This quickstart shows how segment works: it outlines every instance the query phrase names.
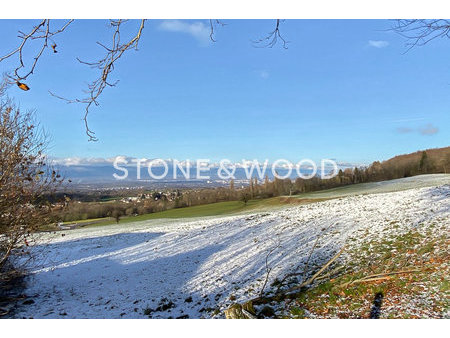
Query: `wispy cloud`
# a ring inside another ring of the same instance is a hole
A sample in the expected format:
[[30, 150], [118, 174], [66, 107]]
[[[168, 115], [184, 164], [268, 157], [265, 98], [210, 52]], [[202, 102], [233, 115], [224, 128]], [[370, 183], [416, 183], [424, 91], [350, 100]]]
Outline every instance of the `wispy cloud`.
[[429, 124], [424, 127], [419, 129], [420, 133], [423, 135], [433, 135], [439, 132], [439, 128], [437, 127], [435, 127], [431, 124]]
[[397, 132], [402, 134], [409, 133], [413, 132], [414, 130], [410, 128], [404, 127], [399, 127], [398, 129], [397, 127]]
[[424, 117], [418, 117], [416, 118], [408, 118], [392, 120], [389, 122], [395, 123], [406, 122], [419, 121], [427, 119]]
[[[148, 167], [150, 162], [153, 167], [163, 166], [166, 164], [169, 166], [173, 166], [175, 162], [184, 167], [188, 166], [193, 167], [197, 167], [197, 160], [181, 160], [171, 159], [139, 158], [122, 155], [107, 158], [79, 157], [70, 157], [64, 158], [46, 157], [53, 165], [56, 165], [70, 167], [94, 167], [113, 166], [115, 161], [122, 166], [136, 167], [138, 161], [142, 168]], [[254, 160], [248, 160], [242, 159], [241, 161], [235, 162], [223, 163], [211, 161], [207, 161], [204, 165], [211, 168], [218, 168], [222, 165], [226, 167], [231, 167], [242, 168], [252, 166]], [[344, 162], [333, 159], [340, 169], [341, 168], [360, 166], [366, 163], [360, 163]], [[289, 164], [284, 163], [280, 164], [275, 164], [275, 167], [280, 168], [294, 168], [296, 167], [294, 163]], [[265, 162], [256, 160], [257, 164], [261, 167], [263, 167]], [[270, 162], [266, 162], [269, 167], [274, 164]], [[325, 163], [325, 166], [330, 166], [330, 164]]]
[[210, 28], [205, 23], [198, 21], [193, 22], [189, 22], [178, 20], [165, 20], [159, 25], [159, 29], [166, 31], [173, 32], [179, 32], [189, 34], [203, 44], [208, 44], [210, 41]]
[[269, 72], [265, 70], [260, 70], [256, 71], [256, 73], [260, 78], [265, 79], [269, 78]]
[[414, 128], [404, 127], [399, 127], [396, 129], [398, 133], [402, 134], [413, 133], [418, 133], [422, 135], [426, 135], [428, 136], [436, 134], [439, 132], [439, 128], [434, 126], [430, 124], [425, 125], [425, 126], [413, 129]]
[[377, 48], [384, 48], [388, 46], [389, 44], [389, 42], [388, 41], [380, 40], [369, 40], [368, 42], [369, 46]]
[[[113, 163], [115, 158], [94, 158], [78, 157], [56, 158], [52, 158], [50, 157], [51, 162], [54, 164], [66, 166], [90, 165], [92, 166], [101, 165], [109, 165]], [[126, 158], [125, 156], [121, 156], [121, 158]]]

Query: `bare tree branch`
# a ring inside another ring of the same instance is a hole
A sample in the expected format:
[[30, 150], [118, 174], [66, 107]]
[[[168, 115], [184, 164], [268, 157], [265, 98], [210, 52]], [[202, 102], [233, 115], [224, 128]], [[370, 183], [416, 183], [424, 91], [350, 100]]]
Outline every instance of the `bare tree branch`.
[[269, 261], [268, 263], [269, 258], [275, 250], [276, 250], [281, 247], [281, 241], [278, 237], [278, 240], [273, 247], [269, 249], [267, 254], [265, 258], [265, 262], [266, 276], [262, 287], [261, 288], [259, 296], [262, 297], [264, 293], [264, 291], [270, 277], [270, 274], [273, 268], [273, 265], [271, 268], [269, 265]]
[[110, 74], [114, 69], [116, 61], [121, 58], [124, 53], [131, 49], [137, 50], [146, 19], [142, 19], [136, 34], [131, 39], [124, 43], [121, 42], [121, 30], [122, 26], [127, 20], [118, 19], [120, 20], [110, 20], [110, 24], [114, 29], [111, 45], [108, 47], [101, 42], [97, 42], [106, 52], [103, 58], [92, 62], [87, 62], [76, 58], [81, 63], [89, 66], [100, 71], [99, 76], [89, 84], [86, 93], [89, 95], [85, 98], [79, 99], [67, 99], [50, 92], [50, 94], [69, 103], [81, 103], [85, 105], [85, 111], [83, 119], [86, 133], [90, 141], [97, 141], [98, 139], [93, 131], [89, 128], [88, 117], [92, 104], [99, 106], [98, 98], [106, 87], [114, 87], [119, 81], [111, 82], [109, 80]]
[[[53, 39], [56, 35], [62, 33], [74, 20], [69, 20], [60, 28], [54, 31], [51, 30], [50, 25], [51, 19], [44, 19], [36, 25], [27, 33], [19, 31], [18, 37], [23, 41], [13, 50], [5, 55], [0, 57], [0, 62], [17, 55], [19, 65], [15, 68], [12, 75], [8, 75], [8, 83], [19, 83], [19, 81], [26, 80], [30, 75], [34, 73], [37, 64], [46, 48], [48, 48], [48, 42], [51, 41], [56, 48], [56, 44]], [[29, 45], [29, 43], [34, 40], [39, 40], [42, 42], [36, 52], [30, 67], [28, 71], [22, 74], [18, 72], [23, 68], [25, 68], [25, 64], [23, 56], [25, 48]], [[56, 50], [52, 47], [54, 52]]]
[[400, 20], [396, 20], [395, 23], [391, 29], [405, 38], [406, 38], [406, 43], [407, 49], [405, 53], [407, 52], [416, 46], [423, 46], [435, 39], [445, 37], [450, 38], [450, 20], [438, 19], [426, 20], [428, 19], [412, 19], [410, 20], [402, 19]]
[[325, 235], [330, 228], [334, 225], [334, 223], [330, 223], [327, 228], [323, 228], [315, 240], [308, 256], [305, 263], [302, 263], [303, 267], [301, 272], [298, 271], [300, 267], [296, 267], [291, 273], [285, 275], [280, 281], [277, 289], [277, 293], [280, 291], [287, 279], [297, 276], [302, 275], [302, 281], [305, 281], [308, 273], [311, 272], [307, 269], [309, 268], [309, 264], [313, 254], [314, 253], [319, 242]]
[[340, 255], [344, 252], [344, 251], [346, 247], [345, 244], [336, 254], [311, 277], [307, 280], [303, 282], [299, 285], [291, 288], [287, 290], [287, 293], [291, 292], [295, 290], [298, 290], [310, 285], [328, 268], [332, 263], [338, 259]]
[[[113, 28], [112, 41], [110, 45], [99, 42], [96, 43], [103, 48], [105, 52], [104, 56], [100, 59], [89, 62], [78, 59], [79, 62], [95, 69], [99, 71], [99, 75], [96, 79], [89, 83], [85, 93], [88, 95], [84, 98], [68, 99], [54, 93], [50, 92], [51, 95], [69, 103], [82, 103], [85, 107], [83, 119], [85, 126], [85, 130], [90, 142], [98, 140], [94, 133], [90, 128], [88, 122], [88, 116], [92, 105], [99, 106], [98, 100], [103, 91], [107, 87], [112, 87], [116, 85], [118, 81], [110, 82], [110, 74], [114, 70], [115, 62], [122, 57], [125, 52], [131, 49], [137, 50], [146, 19], [141, 20], [136, 34], [124, 43], [121, 42], [121, 29], [123, 25], [127, 20], [117, 19], [119, 20], [110, 20], [110, 24]], [[51, 48], [52, 53], [57, 53], [57, 45], [53, 38], [58, 34], [62, 33], [75, 20], [68, 20], [58, 29], [52, 31], [51, 26], [52, 19], [43, 19], [38, 23], [27, 33], [19, 31], [20, 44], [14, 49], [0, 58], [0, 63], [5, 60], [16, 56], [18, 65], [11, 73], [5, 74], [5, 79], [0, 88], [0, 92], [4, 92], [10, 85], [15, 84], [21, 89], [26, 91], [30, 89], [26, 83], [20, 82], [27, 79], [35, 70], [38, 63], [46, 49]], [[267, 37], [253, 42], [261, 47], [273, 47], [280, 39], [284, 48], [287, 49], [287, 42], [280, 33], [280, 24], [284, 21], [278, 19], [274, 30]], [[29, 43], [36, 40], [41, 41], [36, 51], [30, 65], [27, 65], [24, 59], [24, 49], [31, 44]], [[220, 20], [210, 19], [210, 40], [215, 41], [215, 35], [217, 27], [227, 25]]]
[[216, 19], [210, 19], [210, 35], [209, 35], [212, 42], [216, 42], [215, 37], [214, 39], [215, 31], [217, 26], [223, 26], [227, 25], [220, 20]]
[[287, 44], [289, 43], [283, 37], [280, 31], [280, 24], [285, 21], [283, 20], [277, 19], [276, 22], [275, 28], [273, 31], [269, 32], [267, 36], [258, 40], [254, 41], [253, 42], [255, 47], [264, 48], [268, 47], [271, 48], [275, 46], [278, 42], [278, 39], [280, 39], [282, 43], [282, 47], [285, 49], [288, 49]]

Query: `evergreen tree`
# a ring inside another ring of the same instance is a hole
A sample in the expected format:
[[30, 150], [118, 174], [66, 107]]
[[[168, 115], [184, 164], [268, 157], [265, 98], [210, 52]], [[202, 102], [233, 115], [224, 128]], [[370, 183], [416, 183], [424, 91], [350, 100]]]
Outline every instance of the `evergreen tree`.
[[423, 151], [422, 154], [419, 164], [419, 171], [422, 173], [427, 173], [428, 169], [429, 171], [429, 165], [430, 167], [428, 156], [426, 152], [427, 151]]

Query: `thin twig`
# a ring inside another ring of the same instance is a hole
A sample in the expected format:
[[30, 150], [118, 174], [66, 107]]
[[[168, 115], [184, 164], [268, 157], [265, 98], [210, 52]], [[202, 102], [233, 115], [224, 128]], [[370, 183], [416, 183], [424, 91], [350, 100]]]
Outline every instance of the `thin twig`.
[[78, 99], [68, 99], [50, 92], [52, 95], [69, 103], [81, 103], [85, 105], [85, 111], [83, 119], [85, 126], [85, 131], [90, 141], [97, 141], [98, 139], [90, 128], [88, 122], [88, 116], [92, 105], [98, 106], [99, 104], [98, 99], [106, 87], [114, 87], [118, 82], [110, 82], [109, 79], [112, 71], [114, 70], [115, 64], [123, 55], [127, 51], [133, 49], [137, 50], [139, 42], [143, 31], [146, 19], [142, 19], [136, 34], [126, 43], [121, 43], [121, 30], [122, 26], [127, 20], [118, 19], [120, 20], [110, 20], [110, 24], [114, 29], [111, 46], [107, 47], [103, 43], [97, 42], [106, 52], [105, 56], [97, 61], [89, 62], [77, 59], [80, 63], [87, 65], [100, 71], [100, 75], [88, 85], [88, 89], [86, 91], [88, 95], [86, 98]]
[[289, 43], [284, 38], [281, 33], [280, 28], [280, 24], [285, 21], [283, 20], [278, 19], [277, 18], [275, 27], [273, 31], [269, 32], [267, 36], [263, 38], [253, 41], [255, 47], [264, 48], [269, 47], [267, 48], [271, 48], [274, 47], [277, 43], [279, 38], [282, 42], [282, 46], [284, 49], [288, 49], [287, 44]]
[[212, 42], [216, 42], [215, 37], [214, 39], [215, 31], [215, 27], [218, 25], [223, 26], [227, 25], [221, 21], [217, 19], [210, 19], [210, 36], [209, 34], [210, 39]]
[[265, 262], [266, 274], [265, 280], [262, 287], [260, 291], [260, 296], [261, 298], [263, 294], [266, 286], [268, 282], [270, 275], [271, 272], [273, 268], [269, 266], [268, 260], [270, 256], [276, 249], [280, 247], [281, 243], [280, 240], [279, 240], [277, 245], [270, 249], [267, 254], [265, 258]]
[[324, 235], [334, 224], [335, 223], [330, 223], [330, 224], [327, 228], [323, 228], [321, 232], [317, 237], [311, 249], [307, 259], [304, 265], [302, 272], [298, 272], [290, 273], [284, 276], [281, 280], [279, 285], [277, 289], [277, 293], [280, 290], [284, 283], [287, 279], [301, 274], [303, 275], [302, 280], [305, 280], [310, 261], [313, 254], [319, 242], [319, 241]]
[[[51, 30], [50, 25], [51, 20], [49, 19], [42, 20], [27, 33], [19, 31], [19, 37], [22, 41], [14, 50], [0, 57], [0, 63], [5, 60], [17, 55], [19, 65], [13, 70], [14, 76], [9, 76], [13, 83], [14, 82], [27, 79], [30, 75], [34, 73], [37, 64], [46, 48], [48, 48], [48, 42], [49, 40], [53, 41], [53, 37], [65, 31], [68, 26], [73, 22], [73, 19], [69, 20], [60, 28], [54, 31]], [[25, 74], [19, 74], [19, 71], [23, 68], [25, 68], [25, 64], [23, 56], [25, 48], [26, 48], [30, 40], [41, 40], [42, 44], [36, 53], [29, 69]]]

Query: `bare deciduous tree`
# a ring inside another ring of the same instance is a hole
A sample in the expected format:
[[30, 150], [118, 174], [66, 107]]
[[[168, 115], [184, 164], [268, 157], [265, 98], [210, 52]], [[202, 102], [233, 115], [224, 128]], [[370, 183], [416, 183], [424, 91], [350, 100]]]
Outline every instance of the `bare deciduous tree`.
[[50, 221], [51, 215], [51, 205], [48, 201], [47, 195], [55, 189], [62, 181], [61, 177], [50, 167], [46, 164], [46, 160], [43, 153], [46, 145], [46, 136], [33, 122], [33, 116], [31, 112], [23, 113], [8, 100], [0, 102], [0, 278], [4, 272], [8, 259], [13, 251], [19, 249], [25, 252], [25, 248], [29, 245], [33, 237], [33, 232]]

